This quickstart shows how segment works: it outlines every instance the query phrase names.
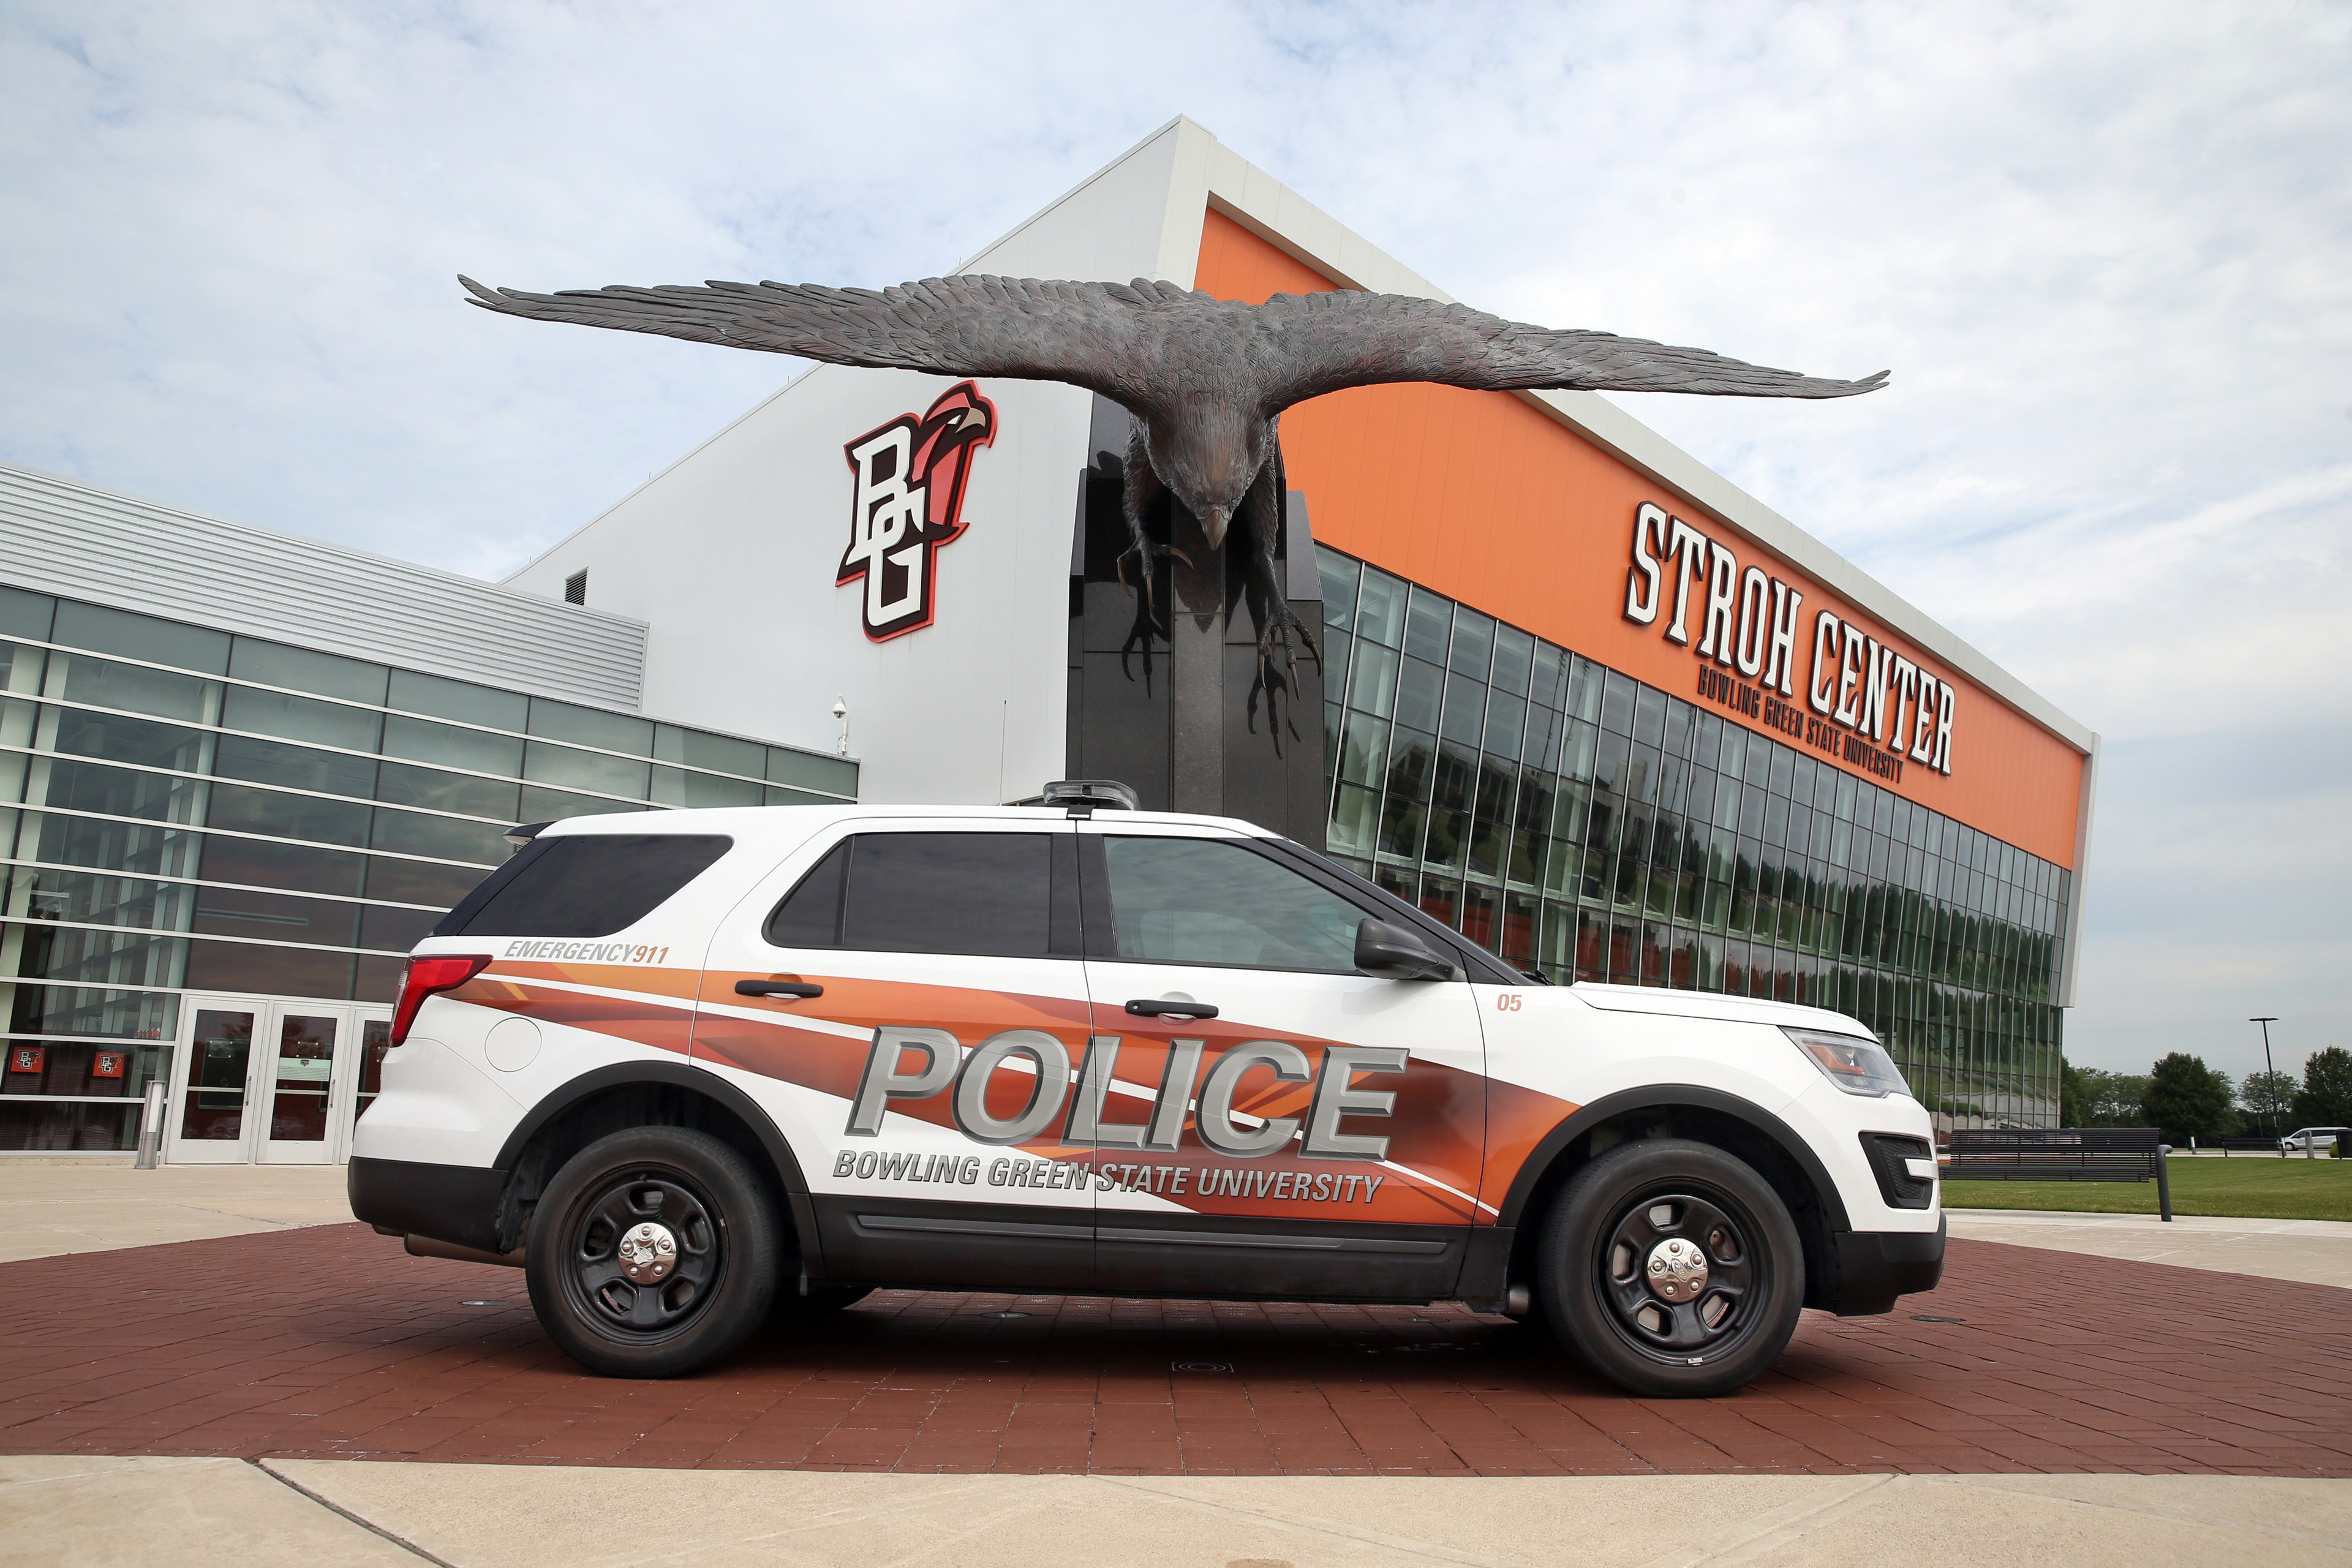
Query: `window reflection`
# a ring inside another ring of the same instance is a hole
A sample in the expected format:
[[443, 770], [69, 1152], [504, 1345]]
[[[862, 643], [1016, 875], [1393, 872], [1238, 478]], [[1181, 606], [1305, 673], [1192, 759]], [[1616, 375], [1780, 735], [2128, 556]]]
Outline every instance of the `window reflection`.
[[1326, 615], [1333, 627], [1360, 626], [1368, 604], [1382, 661], [1373, 678], [1330, 704], [1331, 853], [1518, 964], [1564, 978], [1724, 991], [1811, 1003], [1854, 1015], [1885, 1039], [1925, 1102], [1948, 1122], [2054, 1124], [2062, 1019], [2053, 1001], [2071, 882], [2064, 870], [1904, 798], [1833, 763], [1326, 550], [1320, 564], [1348, 596]]
[[[0, 1087], [0, 1149], [128, 1149], [137, 1120], [89, 1100], [138, 1095], [149, 1077], [172, 1075], [182, 991], [193, 988], [341, 1001], [389, 1001], [406, 950], [511, 850], [502, 833], [515, 822], [669, 806], [787, 805], [856, 796], [858, 765], [845, 758], [743, 740], [0, 586], [0, 1005], [10, 1037], [35, 1037], [43, 1066]], [[211, 1010], [202, 1030], [189, 1101], [170, 1109], [202, 1139], [245, 1139], [247, 1069], [269, 1124], [316, 1126], [309, 1091], [263, 1069], [310, 1058], [237, 1034], [236, 1015]], [[1390, 647], [1402, 641], [1406, 587], [1391, 578], [1372, 595]], [[1385, 798], [1379, 765], [1360, 784], [1365, 823], [1380, 825]], [[1337, 556], [1321, 565], [1352, 596], [1359, 569]], [[1433, 695], [1416, 755], [1425, 774], [1436, 713]], [[1418, 836], [1399, 858], [1418, 863]]]

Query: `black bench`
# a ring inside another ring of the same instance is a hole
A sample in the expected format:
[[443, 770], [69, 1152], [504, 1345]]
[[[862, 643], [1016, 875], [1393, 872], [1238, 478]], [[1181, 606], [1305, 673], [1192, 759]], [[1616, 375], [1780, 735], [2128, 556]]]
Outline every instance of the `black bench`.
[[2160, 1217], [2168, 1222], [2172, 1218], [2166, 1154], [2159, 1130], [2152, 1128], [2092, 1128], [2084, 1129], [1956, 1129], [1950, 1133], [1948, 1181], [2145, 1182], [2152, 1176], [2158, 1183]]

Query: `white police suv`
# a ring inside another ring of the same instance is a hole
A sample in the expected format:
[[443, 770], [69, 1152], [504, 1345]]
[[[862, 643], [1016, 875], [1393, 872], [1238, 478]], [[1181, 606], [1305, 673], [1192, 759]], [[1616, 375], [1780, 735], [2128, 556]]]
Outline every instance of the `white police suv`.
[[420, 1254], [520, 1263], [545, 1331], [591, 1369], [633, 1377], [680, 1373], [735, 1347], [772, 1315], [837, 1308], [878, 1287], [1206, 1298], [1434, 1302], [1542, 1318], [1601, 1374], [1643, 1394], [1718, 1394], [1756, 1377], [1786, 1345], [1803, 1306], [1873, 1314], [1938, 1281], [1945, 1242], [1929, 1120], [1869, 1030], [1840, 1014], [1720, 994], [1538, 981], [1316, 854], [1243, 822], [1111, 809], [1113, 788], [1060, 788], [1037, 808], [795, 807], [592, 816], [545, 826], [439, 924], [409, 960], [379, 1097], [357, 1126], [349, 1179], [353, 1212]]

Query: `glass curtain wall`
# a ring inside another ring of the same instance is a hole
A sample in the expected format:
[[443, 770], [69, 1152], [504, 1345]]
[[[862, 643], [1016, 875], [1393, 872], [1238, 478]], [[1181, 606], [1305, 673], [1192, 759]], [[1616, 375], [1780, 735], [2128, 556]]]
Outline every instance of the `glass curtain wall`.
[[858, 784], [855, 763], [0, 586], [0, 1016], [6, 1019], [7, 1070], [0, 1078], [0, 1149], [127, 1149], [135, 1140], [138, 1102], [150, 1078], [166, 1077], [184, 991], [214, 991], [381, 1003], [393, 1000], [404, 952], [509, 849], [501, 834], [513, 824], [607, 812], [854, 800]]
[[1945, 1126], [2053, 1126], [2057, 1122], [2062, 1013], [2055, 1001], [2072, 874], [1801, 751], [1328, 549], [1319, 549], [1326, 621], [1327, 756], [1331, 760], [1330, 854], [1513, 963], [1556, 978], [1729, 992], [1824, 1006], [1859, 1017], [1888, 1044], [1917, 1095]]

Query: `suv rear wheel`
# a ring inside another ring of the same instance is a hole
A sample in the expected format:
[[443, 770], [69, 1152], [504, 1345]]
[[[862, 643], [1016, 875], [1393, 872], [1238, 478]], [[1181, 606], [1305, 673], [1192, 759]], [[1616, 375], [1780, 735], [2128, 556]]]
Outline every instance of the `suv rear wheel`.
[[1657, 1138], [1620, 1145], [1590, 1163], [1570, 1180], [1546, 1218], [1538, 1251], [1538, 1293], [1551, 1328], [1601, 1375], [1630, 1392], [1651, 1396], [1708, 1396], [1737, 1390], [1765, 1371], [1785, 1348], [1799, 1320], [1804, 1290], [1802, 1244], [1780, 1196], [1751, 1167], [1717, 1147], [1687, 1140]]
[[583, 1148], [559, 1170], [536, 1206], [527, 1241], [526, 1273], [533, 1310], [551, 1338], [572, 1357], [596, 1373], [628, 1377], [664, 1377], [687, 1372], [736, 1347], [762, 1322], [777, 1292], [782, 1249], [774, 1205], [752, 1168], [736, 1151], [709, 1135], [683, 1128], [649, 1126], [613, 1133]]

